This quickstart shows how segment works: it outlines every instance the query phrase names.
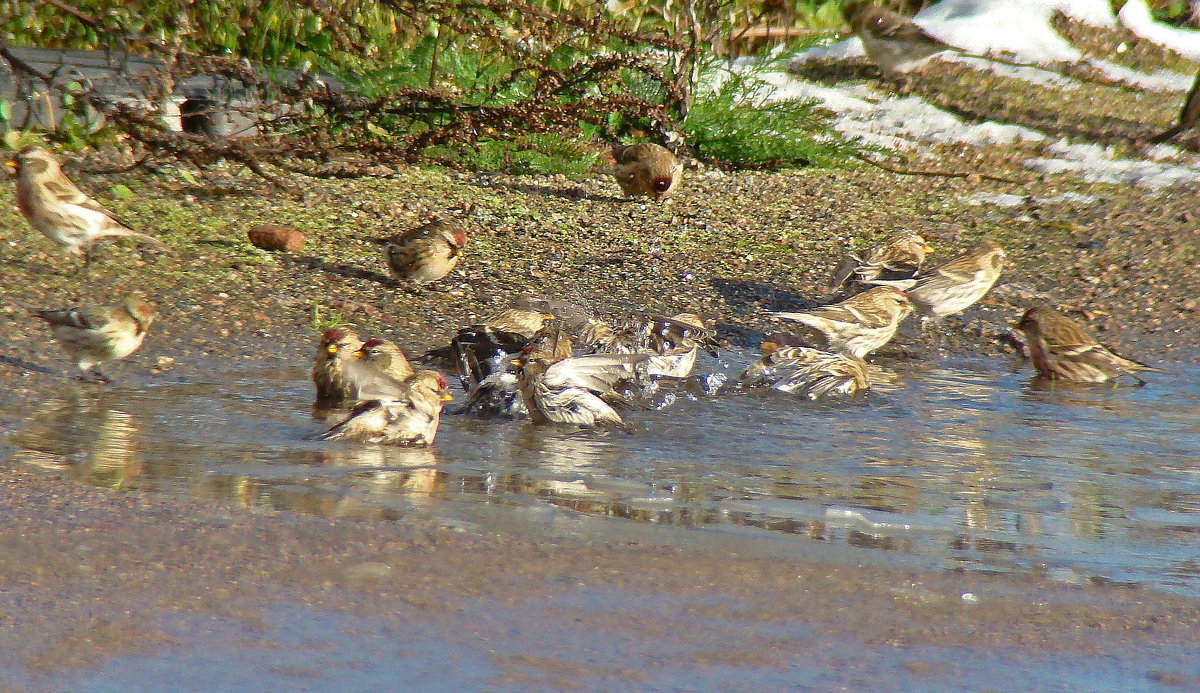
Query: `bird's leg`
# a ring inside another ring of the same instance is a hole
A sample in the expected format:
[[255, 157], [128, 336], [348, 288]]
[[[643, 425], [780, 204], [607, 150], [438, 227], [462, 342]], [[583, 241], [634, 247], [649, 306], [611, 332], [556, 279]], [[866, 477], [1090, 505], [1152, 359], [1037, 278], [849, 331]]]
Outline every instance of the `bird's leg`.
[[111, 381], [100, 369], [99, 363], [97, 364], [78, 376], [83, 382], [96, 383], [110, 383]]

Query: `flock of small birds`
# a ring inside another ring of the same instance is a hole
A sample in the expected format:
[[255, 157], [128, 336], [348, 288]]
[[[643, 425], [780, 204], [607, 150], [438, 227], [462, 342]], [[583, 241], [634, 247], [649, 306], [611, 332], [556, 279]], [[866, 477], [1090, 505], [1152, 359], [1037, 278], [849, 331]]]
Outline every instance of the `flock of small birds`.
[[[618, 410], [645, 407], [645, 399], [662, 381], [688, 378], [701, 350], [716, 355], [721, 343], [697, 315], [631, 315], [608, 320], [565, 300], [523, 296], [508, 309], [458, 331], [449, 344], [412, 359], [424, 368], [415, 369], [400, 345], [381, 338], [363, 338], [348, 329], [334, 328], [320, 334], [312, 372], [319, 412], [331, 413], [336, 422], [318, 438], [414, 446], [433, 444], [444, 404], [452, 400], [443, 370], [459, 377], [466, 395], [454, 413], [583, 426], [626, 426]], [[975, 304], [994, 286], [1007, 259], [1004, 249], [990, 241], [934, 269], [923, 267], [930, 248], [919, 234], [902, 229], [862, 255], [847, 252], [833, 271], [829, 286], [835, 302], [806, 311], [771, 313], [794, 329], [769, 336], [761, 345], [762, 356], [745, 368], [737, 387], [769, 387], [813, 399], [853, 395], [871, 388], [873, 375], [864, 358], [889, 342], [910, 312], [920, 316], [922, 329]], [[15, 156], [17, 205], [31, 226], [88, 265], [91, 244], [104, 237], [125, 237], [162, 247], [160, 240], [135, 231], [74, 185], [48, 151], [30, 146]], [[1040, 378], [1098, 384], [1128, 375], [1143, 384], [1138, 372], [1158, 370], [1119, 355], [1095, 340], [1085, 327], [1051, 308], [1036, 306], [1026, 310], [1015, 327], [1024, 334], [1031, 360]], [[154, 306], [132, 295], [115, 305], [32, 311], [49, 325], [54, 337], [88, 379], [107, 381], [99, 366], [137, 351], [154, 319]], [[415, 290], [441, 279], [458, 265], [468, 240], [466, 232], [456, 221], [440, 219], [380, 241], [390, 274]], [[625, 195], [659, 200], [679, 190], [682, 168], [674, 153], [655, 143], [615, 146], [612, 174]], [[902, 17], [862, 3], [846, 4], [852, 27], [864, 35], [896, 35], [920, 43]], [[869, 53], [887, 73], [895, 73], [936, 52], [880, 47], [864, 40]]]

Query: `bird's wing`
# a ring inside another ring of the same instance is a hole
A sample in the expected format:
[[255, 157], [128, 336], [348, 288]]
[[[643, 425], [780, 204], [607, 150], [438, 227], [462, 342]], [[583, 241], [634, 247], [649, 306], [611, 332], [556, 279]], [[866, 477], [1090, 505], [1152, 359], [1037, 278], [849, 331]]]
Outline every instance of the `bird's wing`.
[[44, 183], [45, 189], [61, 203], [74, 206], [84, 210], [101, 214], [113, 222], [127, 229], [131, 229], [130, 225], [126, 223], [109, 210], [84, 193], [77, 187], [71, 183], [47, 179]]
[[378, 400], [368, 400], [357, 404], [347, 417], [317, 438], [323, 440], [360, 440], [374, 436], [383, 430], [388, 420], [388, 414], [382, 402]]
[[608, 404], [587, 390], [573, 387], [564, 389], [543, 391], [540, 396], [540, 404], [543, 411], [552, 412], [554, 421], [579, 425], [591, 425], [607, 423], [619, 426], [623, 425], [623, 421], [618, 413]]
[[610, 389], [613, 383], [626, 378], [635, 378], [638, 374], [637, 366], [647, 360], [650, 356], [643, 354], [595, 354], [561, 360], [549, 366], [543, 376], [546, 386], [552, 388], [578, 387], [595, 392], [602, 393]]

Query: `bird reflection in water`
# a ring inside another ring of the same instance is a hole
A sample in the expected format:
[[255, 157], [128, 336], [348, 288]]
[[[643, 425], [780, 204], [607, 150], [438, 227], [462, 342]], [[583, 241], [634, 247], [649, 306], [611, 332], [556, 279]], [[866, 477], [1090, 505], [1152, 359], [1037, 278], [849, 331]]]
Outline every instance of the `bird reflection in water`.
[[23, 430], [12, 436], [9, 442], [18, 449], [13, 458], [17, 462], [57, 470], [66, 470], [76, 477], [95, 485], [122, 489], [137, 480], [143, 470], [143, 458], [139, 447], [140, 429], [136, 417], [107, 405], [104, 395], [73, 389], [64, 395], [50, 399], [36, 410]]

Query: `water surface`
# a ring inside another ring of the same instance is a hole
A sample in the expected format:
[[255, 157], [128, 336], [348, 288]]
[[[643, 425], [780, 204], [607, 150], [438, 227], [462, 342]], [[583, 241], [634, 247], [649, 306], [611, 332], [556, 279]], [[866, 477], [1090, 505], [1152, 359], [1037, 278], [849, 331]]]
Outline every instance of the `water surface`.
[[[33, 412], [25, 428], [9, 439], [21, 463], [65, 468], [88, 483], [334, 516], [384, 519], [416, 514], [452, 523], [615, 535], [653, 526], [656, 540], [677, 543], [731, 536], [753, 542], [759, 550], [911, 563], [931, 569], [1038, 572], [1068, 583], [1115, 581], [1200, 596], [1200, 373], [1188, 365], [1143, 387], [1035, 387], [1027, 369], [1003, 361], [967, 360], [888, 364], [899, 371], [895, 385], [848, 401], [817, 403], [771, 391], [711, 391], [716, 379], [699, 378], [672, 391], [673, 401], [662, 409], [628, 413], [632, 432], [583, 430], [445, 416], [434, 447], [421, 450], [307, 440], [326, 425], [313, 417], [307, 368], [249, 364], [205, 382], [180, 378], [134, 390], [71, 387]], [[735, 376], [751, 355], [734, 351], [723, 361], [703, 360], [696, 372]]]

